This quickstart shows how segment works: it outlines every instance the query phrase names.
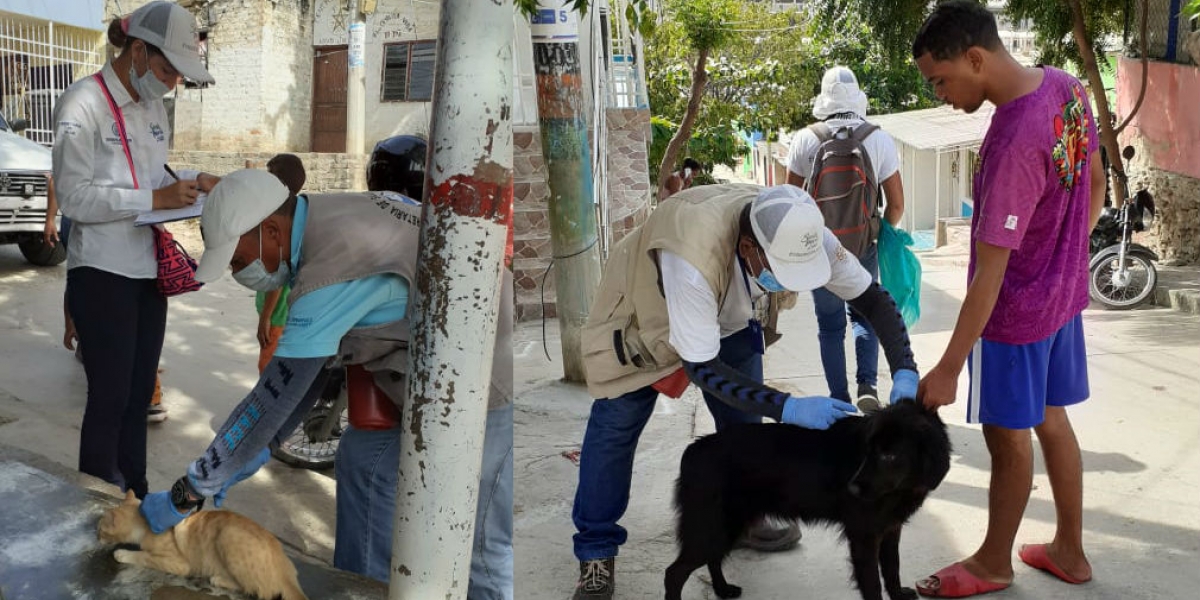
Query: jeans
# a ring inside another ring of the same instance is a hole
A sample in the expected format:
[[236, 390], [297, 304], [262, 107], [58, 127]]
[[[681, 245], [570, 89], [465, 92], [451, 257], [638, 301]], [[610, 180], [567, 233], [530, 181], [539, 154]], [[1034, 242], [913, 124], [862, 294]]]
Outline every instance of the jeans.
[[[336, 534], [334, 557], [335, 567], [387, 582], [391, 565], [393, 522], [399, 460], [401, 428], [376, 431], [358, 430], [348, 426], [341, 438], [335, 464], [337, 485]], [[490, 411], [487, 415], [480, 485], [467, 596], [469, 600], [511, 600], [513, 596], [512, 512], [513, 508], [513, 404]]]
[[[579, 479], [572, 516], [577, 532], [574, 536], [574, 553], [579, 561], [617, 556], [619, 547], [627, 540], [627, 531], [617, 523], [628, 507], [632, 477], [633, 463], [638, 439], [653, 411], [659, 393], [648, 386], [614, 398], [594, 400], [580, 455]], [[755, 352], [751, 330], [745, 329], [722, 340], [719, 358], [728, 365], [756, 381], [762, 382], [762, 355]], [[761, 422], [761, 416], [738, 410], [705, 393], [704, 398], [719, 431], [736, 424]]]
[[[822, 365], [831, 397], [848, 402], [852, 400], [848, 386], [846, 367], [845, 338], [848, 314], [855, 338], [856, 370], [856, 382], [860, 385], [865, 384], [876, 387], [878, 374], [879, 340], [873, 329], [863, 316], [848, 306], [845, 301], [823, 287], [812, 291], [818, 324], [818, 335]], [[877, 246], [873, 244], [858, 260], [874, 279], [879, 280]]]
[[80, 337], [89, 341], [89, 349], [83, 356], [87, 384], [87, 399], [80, 434], [79, 470], [135, 493], [139, 499], [147, 494], [146, 463], [146, 415], [154, 390], [167, 317], [167, 299], [157, 289], [155, 279], [133, 279], [89, 267], [80, 267], [68, 271], [67, 301]]

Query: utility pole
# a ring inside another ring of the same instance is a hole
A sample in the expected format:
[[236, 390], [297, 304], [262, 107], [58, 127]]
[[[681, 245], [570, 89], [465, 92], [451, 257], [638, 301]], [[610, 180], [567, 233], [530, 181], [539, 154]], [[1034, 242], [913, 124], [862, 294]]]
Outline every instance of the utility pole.
[[441, 7], [432, 116], [421, 235], [407, 372], [408, 397], [403, 414], [389, 599], [465, 599], [468, 585], [485, 423], [504, 255], [512, 209], [513, 187], [512, 111], [513, 107], [513, 0], [444, 0]]
[[365, 145], [365, 98], [366, 94], [365, 69], [366, 22], [362, 4], [365, 0], [348, 0], [351, 13], [351, 20], [348, 31], [347, 97], [346, 142], [345, 152], [352, 154], [363, 154]]
[[581, 335], [601, 273], [596, 214], [593, 197], [593, 187], [586, 107], [583, 96], [578, 45], [579, 24], [576, 12], [562, 0], [544, 0], [531, 20], [534, 63], [537, 80], [539, 127], [550, 192], [549, 213], [556, 291], [556, 309], [560, 330], [565, 380], [582, 383], [585, 379], [581, 347]]

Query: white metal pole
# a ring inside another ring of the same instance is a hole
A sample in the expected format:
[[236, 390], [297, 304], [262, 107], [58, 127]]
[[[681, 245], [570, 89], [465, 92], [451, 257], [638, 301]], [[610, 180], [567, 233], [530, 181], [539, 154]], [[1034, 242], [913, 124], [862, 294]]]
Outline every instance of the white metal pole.
[[361, 154], [365, 152], [365, 119], [366, 115], [365, 100], [366, 95], [365, 68], [366, 24], [361, 8], [361, 0], [349, 0], [352, 18], [348, 30], [347, 98], [346, 107], [347, 114], [346, 125], [346, 145], [345, 152], [351, 154]]
[[466, 598], [484, 430], [504, 252], [511, 220], [513, 179], [512, 102], [514, 69], [512, 60], [513, 0], [445, 0], [441, 8], [426, 189], [416, 286], [407, 380], [408, 400], [404, 408], [389, 595], [390, 599]]

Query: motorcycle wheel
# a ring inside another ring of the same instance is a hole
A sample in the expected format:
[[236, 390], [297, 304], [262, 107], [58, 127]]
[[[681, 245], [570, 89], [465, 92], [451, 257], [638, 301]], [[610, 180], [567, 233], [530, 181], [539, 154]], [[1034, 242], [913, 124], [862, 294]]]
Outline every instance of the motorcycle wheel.
[[1155, 266], [1147, 257], [1136, 254], [1126, 255], [1127, 268], [1125, 281], [1117, 281], [1119, 261], [1116, 255], [1098, 263], [1091, 268], [1089, 276], [1089, 290], [1091, 298], [1108, 309], [1125, 310], [1133, 308], [1147, 301], [1153, 295], [1157, 282], [1157, 272]]
[[343, 392], [337, 400], [331, 403], [319, 401], [294, 431], [279, 444], [271, 446], [271, 453], [273, 457], [290, 466], [312, 470], [325, 470], [333, 467], [341, 435], [348, 423], [345, 394]]

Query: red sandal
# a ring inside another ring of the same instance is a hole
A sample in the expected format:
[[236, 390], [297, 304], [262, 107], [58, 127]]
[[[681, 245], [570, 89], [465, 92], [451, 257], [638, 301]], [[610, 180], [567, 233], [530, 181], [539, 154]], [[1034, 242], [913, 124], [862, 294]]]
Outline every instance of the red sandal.
[[916, 583], [916, 589], [922, 596], [942, 598], [962, 598], [1002, 590], [1009, 587], [1010, 583], [1000, 583], [984, 580], [972, 574], [960, 563], [955, 563]]
[[1084, 579], [1075, 578], [1064, 571], [1050, 559], [1046, 550], [1046, 544], [1024, 544], [1018, 551], [1019, 558], [1026, 564], [1034, 568], [1045, 571], [1068, 583], [1075, 584], [1081, 584], [1090, 581], [1091, 577]]

